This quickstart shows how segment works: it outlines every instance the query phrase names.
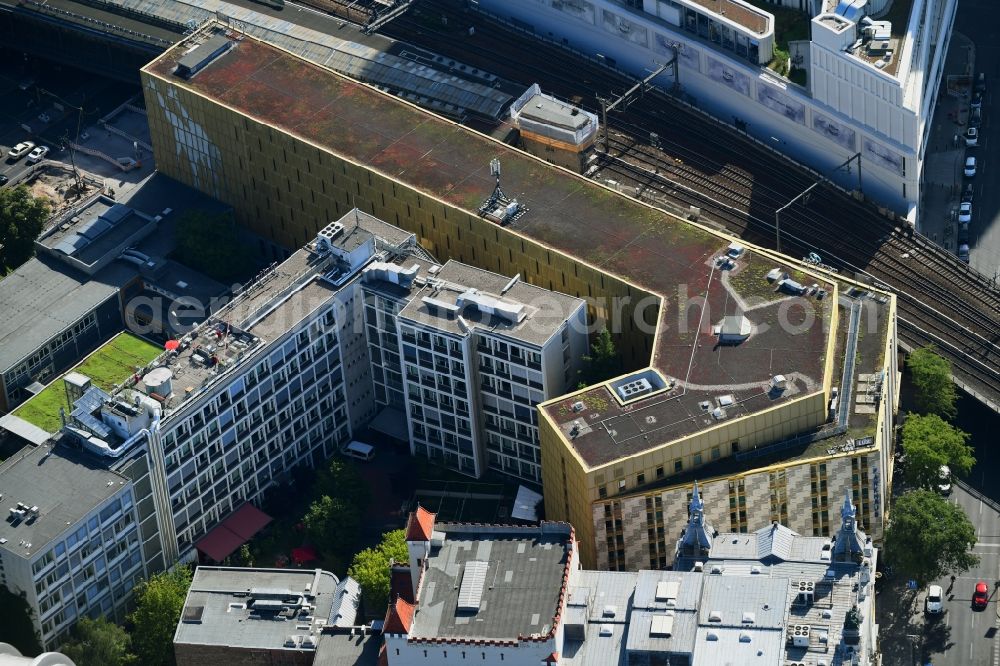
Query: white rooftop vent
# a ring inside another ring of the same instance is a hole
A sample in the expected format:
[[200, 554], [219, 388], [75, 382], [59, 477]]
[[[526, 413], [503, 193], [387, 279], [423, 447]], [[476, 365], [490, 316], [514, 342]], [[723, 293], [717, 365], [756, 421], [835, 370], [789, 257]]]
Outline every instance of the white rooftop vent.
[[315, 243], [316, 251], [320, 253], [325, 254], [331, 251], [333, 247], [332, 240], [342, 233], [344, 226], [338, 222], [332, 222], [318, 232]]
[[829, 609], [824, 609], [822, 612], [822, 616], [824, 619], [828, 619], [832, 618], [832, 611]]
[[742, 643], [748, 643], [752, 642], [752, 637], [750, 632], [745, 631], [741, 631], [739, 635], [739, 641]]
[[581, 401], [577, 401], [572, 404], [572, 412], [578, 412], [583, 411], [585, 404]]
[[603, 607], [602, 617], [609, 617], [614, 618], [617, 613], [617, 609], [615, 605], [607, 605]]
[[747, 611], [742, 614], [742, 623], [747, 624], [753, 624], [755, 621], [755, 613]]
[[775, 268], [767, 273], [766, 278], [769, 282], [774, 282], [782, 279], [784, 274], [781, 268]]
[[726, 394], [728, 395], [719, 396], [717, 400], [720, 407], [727, 407], [734, 404], [735, 399], [732, 394]]
[[457, 609], [460, 611], [479, 612], [481, 601], [489, 562], [476, 560], [466, 562], [458, 597]]
[[642, 378], [623, 384], [617, 387], [617, 391], [622, 400], [629, 400], [652, 390], [652, 385], [646, 378]]
[[693, 568], [694, 571], [698, 572], [702, 572], [704, 568], [704, 563], [702, 562], [695, 562]]
[[671, 638], [672, 634], [674, 617], [666, 614], [653, 614], [651, 617], [651, 623], [649, 635], [652, 637]]
[[613, 628], [611, 624], [601, 624], [599, 631], [599, 635], [603, 637], [609, 637], [613, 635]]
[[713, 631], [710, 631], [706, 633], [706, 640], [709, 641], [717, 641], [720, 639], [719, 638], [717, 633]]
[[785, 376], [780, 374], [772, 376], [770, 383], [771, 390], [784, 390], [787, 386], [787, 380]]
[[722, 420], [726, 418], [726, 410], [720, 407], [716, 407], [718, 408], [713, 409], [711, 413], [713, 418], [716, 420]]
[[714, 610], [709, 613], [708, 621], [714, 623], [721, 623], [723, 618], [722, 617], [722, 612], [718, 610]]
[[755, 565], [751, 567], [750, 572], [752, 574], [760, 574], [762, 570], [760, 566], [756, 565]]
[[727, 249], [727, 255], [733, 258], [737, 258], [741, 256], [745, 250], [745, 246], [737, 242], [731, 242]]
[[711, 574], [722, 574], [724, 570], [723, 566], [719, 564], [713, 564], [710, 571]]

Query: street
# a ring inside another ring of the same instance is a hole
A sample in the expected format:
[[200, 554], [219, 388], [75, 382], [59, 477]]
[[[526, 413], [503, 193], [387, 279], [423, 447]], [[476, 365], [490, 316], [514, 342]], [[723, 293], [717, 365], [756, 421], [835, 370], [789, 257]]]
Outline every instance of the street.
[[[936, 666], [1000, 666], [1000, 621], [997, 616], [1000, 574], [1000, 486], [993, 477], [1000, 457], [992, 445], [996, 417], [970, 399], [962, 398], [958, 426], [970, 432], [977, 462], [967, 480], [954, 484], [949, 500], [963, 508], [976, 529], [977, 543], [974, 551], [981, 559], [976, 568], [957, 576], [953, 586], [949, 576], [935, 582], [945, 591], [943, 616], [934, 617], [924, 613], [925, 590], [907, 590], [907, 582], [899, 577], [883, 577], [878, 584], [876, 604], [880, 633], [880, 646], [885, 666], [921, 666], [930, 663]], [[990, 596], [987, 608], [982, 611], [972, 610], [971, 599], [975, 586], [980, 580], [987, 584]]]

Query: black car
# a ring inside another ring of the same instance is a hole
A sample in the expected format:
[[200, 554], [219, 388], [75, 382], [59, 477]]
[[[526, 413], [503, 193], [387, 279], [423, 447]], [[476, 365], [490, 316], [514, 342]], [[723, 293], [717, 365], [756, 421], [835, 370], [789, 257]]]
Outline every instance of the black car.
[[0, 174], [0, 186], [2, 186], [8, 183], [9, 179], [6, 175]]

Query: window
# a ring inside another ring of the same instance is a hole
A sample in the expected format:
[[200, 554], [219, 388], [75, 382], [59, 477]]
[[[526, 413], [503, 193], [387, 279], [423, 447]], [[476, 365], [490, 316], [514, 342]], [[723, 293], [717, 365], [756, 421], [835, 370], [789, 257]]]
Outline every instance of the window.
[[679, 473], [683, 471], [683, 464], [682, 460], [678, 459], [674, 461], [674, 474]]
[[662, 479], [664, 476], [664, 470], [663, 466], [658, 466], [655, 472], [657, 480], [658, 479]]
[[600, 498], [606, 498], [607, 496], [607, 490], [606, 486], [601, 485], [598, 489], [598, 493]]
[[636, 481], [637, 485], [643, 485], [645, 482], [645, 477], [644, 473], [639, 473], [637, 476]]

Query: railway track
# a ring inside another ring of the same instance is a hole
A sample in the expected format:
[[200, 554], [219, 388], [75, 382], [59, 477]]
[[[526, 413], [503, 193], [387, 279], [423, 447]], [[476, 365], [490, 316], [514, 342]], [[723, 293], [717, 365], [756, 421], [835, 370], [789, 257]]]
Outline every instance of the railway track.
[[[814, 206], [795, 206], [781, 213], [783, 251], [818, 252], [826, 262], [844, 271], [870, 277], [874, 283], [899, 293], [900, 335], [914, 347], [933, 341], [951, 361], [956, 372], [992, 395], [1000, 395], [1000, 293], [981, 276], [941, 248], [901, 224], [878, 213], [869, 203], [858, 201], [832, 185], [824, 184], [815, 189], [813, 201], [834, 204], [834, 214]], [[664, 199], [677, 205], [701, 207], [703, 214], [737, 235], [773, 248], [774, 211], [816, 181], [818, 177], [663, 92], [655, 90], [621, 114], [609, 118], [609, 152], [601, 168], [635, 184], [644, 196]], [[630, 86], [633, 79], [565, 49], [441, 0], [425, 0], [382, 30], [388, 35], [446, 55], [526, 86], [537, 82], [547, 91], [590, 110], [596, 110], [595, 95], [609, 96]], [[656, 148], [650, 146], [650, 132], [657, 134]]]

